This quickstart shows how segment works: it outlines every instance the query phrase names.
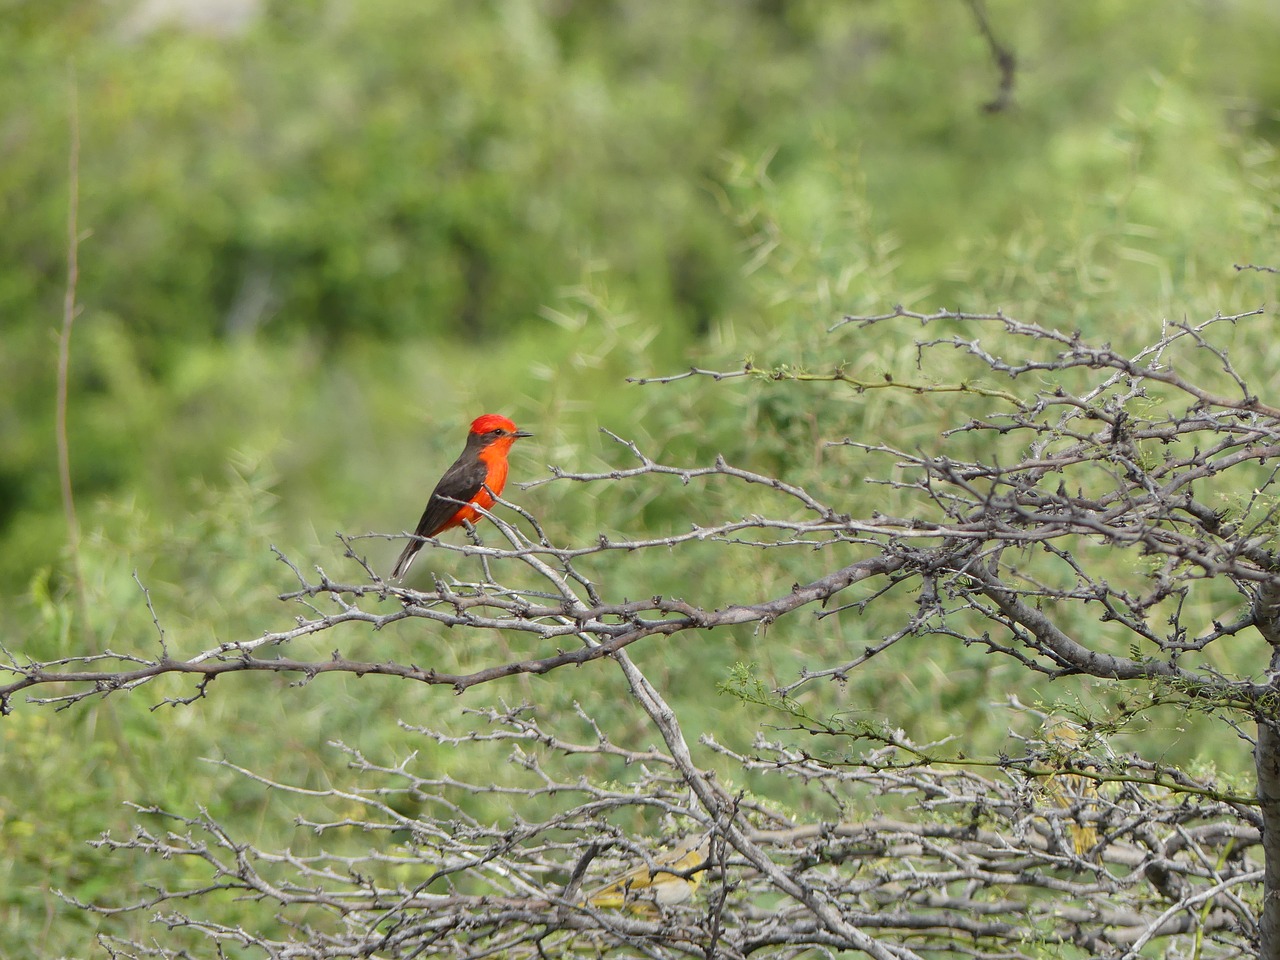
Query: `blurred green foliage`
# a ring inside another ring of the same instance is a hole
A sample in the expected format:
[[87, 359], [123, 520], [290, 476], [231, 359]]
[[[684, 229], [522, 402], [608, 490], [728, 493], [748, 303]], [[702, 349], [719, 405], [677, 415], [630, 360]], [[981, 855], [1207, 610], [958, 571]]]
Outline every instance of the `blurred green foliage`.
[[[864, 461], [823, 441], [891, 432], [899, 444], [926, 444], [964, 405], [904, 395], [859, 395], [839, 384], [692, 381], [624, 388], [624, 377], [743, 363], [914, 376], [915, 350], [900, 328], [825, 333], [839, 314], [906, 306], [1005, 311], [1138, 345], [1167, 317], [1234, 311], [1277, 299], [1274, 275], [1232, 272], [1231, 263], [1276, 263], [1280, 23], [1268, 0], [1032, 4], [989, 0], [992, 25], [1020, 59], [1015, 110], [985, 115], [996, 71], [964, 3], [935, 0], [697, 4], [557, 0], [274, 2], [232, 33], [143, 25], [121, 4], [10, 0], [0, 5], [0, 437], [0, 590], [10, 614], [4, 647], [24, 657], [152, 649], [158, 638], [133, 573], [149, 590], [171, 645], [183, 651], [276, 628], [290, 614], [273, 600], [291, 581], [268, 549], [354, 577], [330, 533], [404, 530], [474, 414], [495, 408], [538, 434], [514, 455], [516, 479], [537, 477], [543, 462], [586, 471], [626, 463], [626, 452], [595, 431], [604, 425], [670, 462], [705, 462], [716, 453], [866, 509], [906, 512], [895, 494], [859, 483]], [[60, 713], [23, 707], [0, 723], [0, 920], [11, 932], [0, 958], [84, 951], [97, 921], [60, 904], [50, 887], [91, 899], [125, 884], [135, 865], [88, 851], [83, 841], [134, 820], [124, 800], [212, 811], [254, 836], [289, 835], [287, 805], [205, 758], [223, 757], [301, 785], [340, 776], [330, 740], [441, 766], [474, 762], [397, 729], [393, 720], [466, 725], [444, 692], [330, 677], [297, 689], [282, 678], [229, 678], [191, 708], [148, 710], [163, 696], [192, 692], [179, 682]], [[635, 657], [682, 709], [690, 736], [767, 721], [710, 690], [744, 660], [770, 680], [838, 661], [895, 626], [891, 610], [650, 645]], [[936, 645], [823, 693], [816, 707], [950, 731], [959, 717], [981, 743], [998, 743], [1006, 720], [986, 708], [1021, 681], [1014, 667]], [[599, 531], [652, 536], [763, 509], [749, 489], [648, 480], [623, 486], [545, 485], [518, 496], [561, 542], [587, 540]], [[816, 572], [814, 554], [760, 557], [711, 545], [590, 570], [620, 594], [672, 593], [707, 603], [774, 593]], [[73, 333], [69, 428], [91, 619], [75, 614], [53, 446], [55, 341], [64, 290], [69, 123], [73, 91], [80, 122], [81, 315]], [[618, 677], [601, 668], [472, 692], [469, 704], [526, 698], [552, 714], [579, 698], [622, 738], [654, 736], [617, 696]], [[412, 626], [344, 639], [350, 655], [476, 666], [507, 648], [456, 648]], [[1280, 346], [1241, 327], [1236, 360], [1268, 387]], [[1154, 729], [1173, 761], [1195, 756], [1184, 718]], [[397, 544], [369, 539], [371, 562], [385, 568]]]

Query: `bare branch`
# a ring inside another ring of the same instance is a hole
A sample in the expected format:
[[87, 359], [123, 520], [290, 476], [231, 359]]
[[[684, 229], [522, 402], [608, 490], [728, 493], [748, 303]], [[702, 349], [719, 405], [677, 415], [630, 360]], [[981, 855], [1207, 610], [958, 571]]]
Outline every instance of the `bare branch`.
[[[283, 794], [345, 812], [339, 819], [302, 819], [302, 829], [328, 842], [321, 851], [259, 849], [220, 826], [205, 810], [186, 818], [151, 807], [141, 811], [170, 825], [99, 843], [119, 855], [166, 857], [201, 865], [207, 879], [188, 890], [158, 890], [133, 904], [85, 907], [109, 916], [122, 909], [162, 911], [162, 923], [198, 933], [213, 943], [254, 945], [276, 956], [543, 956], [547, 950], [623, 950], [663, 959], [702, 955], [696, 945], [715, 941], [719, 956], [791, 957], [798, 950], [859, 951], [878, 958], [911, 958], [968, 945], [976, 956], [1034, 957], [1048, 944], [1119, 956], [1159, 938], [1173, 951], [1199, 937], [1207, 956], [1228, 956], [1254, 934], [1247, 905], [1235, 893], [1257, 883], [1258, 830], [1240, 825], [1229, 805], [1209, 799], [1212, 783], [1194, 797], [1107, 779], [1085, 802], [1063, 805], [1048, 799], [1015, 767], [987, 776], [959, 766], [941, 770], [922, 760], [934, 747], [906, 742], [869, 751], [862, 762], [833, 767], [783, 744], [759, 738], [752, 754], [734, 753], [706, 738], [703, 745], [761, 781], [818, 785], [839, 807], [798, 820], [748, 793], [730, 794], [696, 761], [668, 704], [624, 656], [619, 663], [635, 696], [663, 735], [664, 750], [635, 753], [584, 725], [585, 738], [573, 740], [543, 727], [529, 710], [481, 711], [463, 743], [509, 749], [522, 783], [466, 783], [404, 763], [382, 766], [345, 747], [356, 783], [310, 790], [239, 771]], [[680, 841], [631, 836], [609, 823], [621, 813], [665, 823], [686, 839], [711, 830], [711, 855], [678, 874], [702, 875], [696, 895], [675, 900], [627, 898], [605, 909], [577, 891], [629, 872], [664, 866]], [[212, 890], [269, 903], [283, 914], [308, 912], [289, 941], [218, 923], [193, 912]], [[559, 757], [627, 757], [623, 780], [556, 775]], [[528, 816], [498, 825], [467, 816], [463, 807], [492, 794], [510, 797]], [[354, 831], [363, 836], [409, 836], [405, 843], [343, 853], [342, 840]], [[412, 820], [397, 811], [396, 796], [423, 797], [429, 808]], [[1095, 846], [1080, 854], [1068, 839], [1081, 823], [1094, 827]], [[1092, 757], [1103, 772], [1121, 773], [1127, 759]], [[441, 742], [457, 739], [422, 729]], [[179, 956], [160, 947], [153, 956]]]
[[[902, 311], [837, 323], [854, 334], [876, 324], [912, 319], [934, 335], [915, 344], [921, 370], [939, 353], [1006, 383], [1000, 390], [970, 379], [886, 381], [917, 393], [945, 395], [947, 416], [929, 450], [911, 449], [896, 436], [823, 437], [831, 458], [856, 456], [874, 498], [817, 472], [800, 482], [728, 463], [674, 464], [609, 431], [623, 465], [589, 472], [558, 468], [529, 484], [708, 484], [745, 509], [668, 533], [555, 542], [531, 514], [499, 499], [462, 543], [425, 541], [471, 574], [437, 575], [429, 590], [385, 582], [356, 550], [360, 538], [338, 537], [347, 574], [333, 577], [279, 556], [294, 584], [279, 597], [303, 611], [285, 628], [188, 653], [150, 608], [161, 643], [34, 663], [13, 655], [0, 666], [0, 711], [28, 702], [62, 707], [176, 674], [195, 678], [195, 692], [161, 702], [187, 705], [207, 695], [214, 677], [247, 671], [388, 676], [455, 689], [596, 662], [615, 665], [661, 743], [640, 748], [622, 741], [585, 707], [549, 719], [523, 709], [478, 711], [470, 734], [414, 728], [440, 748], [509, 752], [485, 783], [347, 752], [355, 784], [306, 789], [227, 765], [264, 788], [318, 808], [298, 824], [323, 845], [261, 850], [204, 813], [165, 815], [169, 829], [102, 841], [110, 849], [183, 861], [198, 881], [92, 910], [165, 909], [161, 922], [220, 945], [256, 946], [269, 956], [526, 957], [619, 951], [646, 957], [726, 957], [861, 954], [895, 960], [938, 954], [1035, 958], [1062, 950], [1121, 958], [1157, 950], [1210, 958], [1262, 952], [1280, 939], [1280, 855], [1266, 838], [1280, 835], [1280, 745], [1274, 711], [1280, 660], [1280, 409], [1260, 400], [1218, 335], [1261, 311], [1160, 325], [1158, 338], [1131, 352], [1002, 315]], [[844, 681], [923, 637], [980, 651], [1047, 678], [1085, 676], [1142, 690], [1141, 704], [1083, 724], [1077, 738], [1009, 733], [1015, 748], [991, 757], [940, 744], [916, 744], [903, 729], [819, 715], [810, 702], [818, 680]], [[743, 667], [723, 689], [775, 717], [806, 747], [759, 738], [750, 751], [686, 737], [675, 709], [627, 650], [642, 640], [741, 625], [803, 630], [802, 607], [819, 620], [876, 609], [877, 632], [775, 686]], [[272, 656], [276, 649], [329, 631], [374, 630], [395, 624], [525, 638], [528, 658], [496, 657], [468, 674], [425, 664]], [[1211, 711], [1255, 752], [1258, 790], [1111, 750], [1107, 738], [1140, 712], [1161, 709]], [[628, 558], [659, 550], [693, 566], [723, 548], [804, 562], [769, 572], [791, 588], [714, 597], [693, 577], [689, 596], [647, 596], [627, 574]], [[214, 891], [263, 904], [285, 919], [270, 937], [201, 912]], [[790, 369], [762, 376], [782, 390], [854, 382], [839, 364], [820, 374]], [[1229, 646], [1253, 630], [1272, 646], [1270, 663], [1244, 664]], [[760, 373], [750, 365], [723, 375], [697, 367], [682, 375], [730, 382]], [[498, 800], [513, 812], [502, 824], [476, 815]]]
[[1016, 74], [1016, 58], [1010, 49], [999, 42], [990, 24], [983, 0], [966, 0], [980, 32], [987, 43], [1000, 75], [997, 96], [983, 106], [984, 111], [991, 113], [1000, 112], [1012, 106]]
[[72, 483], [67, 428], [71, 332], [79, 310], [76, 301], [76, 291], [79, 277], [78, 250], [81, 238], [78, 223], [79, 201], [79, 159], [80, 139], [78, 107], [78, 82], [73, 64], [69, 69], [70, 139], [68, 150], [68, 190], [66, 282], [58, 344], [55, 422], [59, 477], [63, 509], [67, 525], [68, 543], [82, 636], [89, 637], [89, 604], [81, 558], [79, 525], [76, 513]]

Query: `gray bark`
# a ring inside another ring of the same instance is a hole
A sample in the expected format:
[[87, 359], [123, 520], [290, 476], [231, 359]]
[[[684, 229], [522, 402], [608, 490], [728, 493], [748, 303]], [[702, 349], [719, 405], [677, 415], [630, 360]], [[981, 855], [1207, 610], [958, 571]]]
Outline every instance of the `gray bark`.
[[[1261, 915], [1259, 919], [1259, 957], [1263, 960], [1280, 960], [1280, 713], [1274, 701], [1263, 700], [1260, 705], [1257, 721], [1257, 739], [1254, 753], [1257, 776], [1257, 792], [1263, 823], [1264, 887]], [[1271, 579], [1259, 588], [1254, 598], [1254, 614], [1257, 627], [1272, 648], [1270, 671], [1273, 678], [1280, 672], [1280, 584]]]

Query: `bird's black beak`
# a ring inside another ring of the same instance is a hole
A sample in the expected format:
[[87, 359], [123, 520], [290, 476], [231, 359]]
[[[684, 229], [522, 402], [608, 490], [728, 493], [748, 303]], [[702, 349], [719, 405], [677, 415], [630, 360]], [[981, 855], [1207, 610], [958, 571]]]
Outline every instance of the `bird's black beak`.
[[516, 430], [511, 436], [518, 438], [529, 438], [535, 435], [527, 431], [521, 430]]

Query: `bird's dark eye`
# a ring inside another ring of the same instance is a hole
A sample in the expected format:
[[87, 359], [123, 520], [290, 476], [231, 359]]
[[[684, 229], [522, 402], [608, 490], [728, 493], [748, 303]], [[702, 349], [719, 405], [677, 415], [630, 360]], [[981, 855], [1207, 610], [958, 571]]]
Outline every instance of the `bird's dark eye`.
[[489, 435], [496, 437], [502, 435], [503, 431], [500, 429], [494, 429], [489, 432]]

